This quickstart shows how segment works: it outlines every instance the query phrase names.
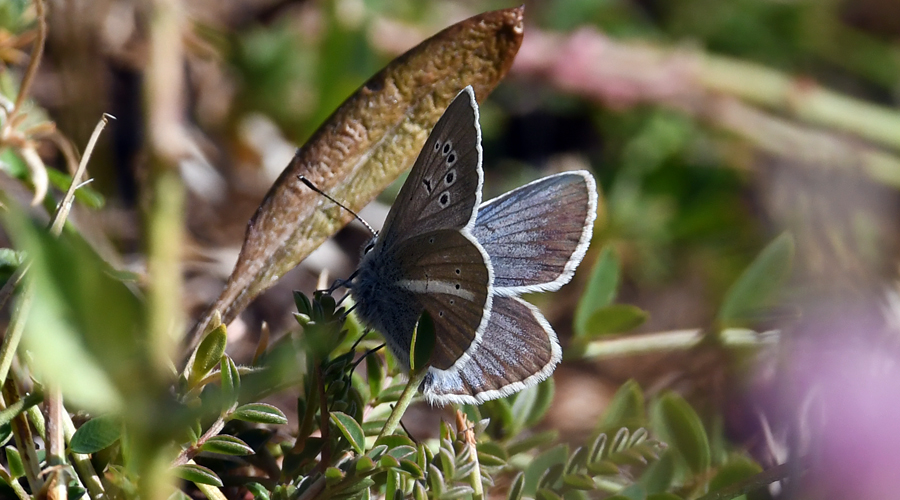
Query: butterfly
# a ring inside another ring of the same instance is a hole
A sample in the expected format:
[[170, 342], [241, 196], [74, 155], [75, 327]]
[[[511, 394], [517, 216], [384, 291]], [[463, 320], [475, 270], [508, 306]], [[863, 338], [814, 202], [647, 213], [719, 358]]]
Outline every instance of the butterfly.
[[561, 359], [561, 348], [555, 332], [537, 308], [518, 297], [523, 293], [556, 290], [569, 281], [590, 244], [597, 203], [596, 182], [587, 171], [567, 172], [543, 178], [481, 204], [483, 178], [481, 135], [477, 102], [472, 87], [466, 87], [454, 98], [433, 129], [390, 210], [381, 232], [367, 246], [357, 271], [347, 285], [356, 304], [354, 311], [364, 324], [381, 332], [394, 356], [409, 369], [413, 333], [420, 318], [426, 311], [434, 325], [434, 344], [426, 374], [419, 389], [431, 404], [463, 403], [477, 404], [511, 394], [548, 378]]

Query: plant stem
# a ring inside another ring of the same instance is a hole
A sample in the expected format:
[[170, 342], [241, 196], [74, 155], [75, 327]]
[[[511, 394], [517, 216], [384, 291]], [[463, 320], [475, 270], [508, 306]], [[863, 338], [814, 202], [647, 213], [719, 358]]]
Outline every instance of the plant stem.
[[35, 41], [30, 60], [17, 95], [14, 108], [8, 121], [11, 123], [14, 122], [14, 115], [20, 111], [26, 97], [27, 96], [41, 60], [47, 35], [47, 27], [45, 6], [43, 0], [36, 0], [34, 3], [36, 11], [37, 27], [37, 38]]
[[50, 229], [51, 234], [58, 236], [60, 235], [72, 205], [76, 189], [81, 185], [81, 179], [84, 173], [97, 141], [100, 135], [107, 124], [109, 119], [114, 117], [108, 114], [104, 114], [96, 126], [88, 142], [84, 153], [76, 171], [72, 177], [72, 181], [65, 195], [58, 208]]
[[399, 425], [401, 419], [406, 410], [411, 403], [413, 398], [417, 392], [419, 386], [427, 373], [427, 366], [423, 369], [419, 370], [411, 370], [409, 374], [409, 380], [399, 399], [393, 409], [378, 438], [391, 435]]
[[[611, 358], [690, 349], [696, 347], [706, 338], [702, 329], [692, 329], [644, 334], [630, 335], [618, 338], [593, 341], [588, 344], [581, 355], [584, 358]], [[764, 332], [760, 333], [744, 329], [730, 328], [722, 331], [717, 338], [724, 347], [736, 348], [758, 347], [770, 343], [777, 338], [777, 332]]]

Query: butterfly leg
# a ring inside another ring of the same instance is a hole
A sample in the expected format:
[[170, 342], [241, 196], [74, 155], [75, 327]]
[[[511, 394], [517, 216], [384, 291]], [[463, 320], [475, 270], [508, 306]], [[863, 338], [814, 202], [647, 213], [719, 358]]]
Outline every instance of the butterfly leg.
[[350, 285], [355, 277], [358, 275], [359, 270], [355, 270], [347, 279], [338, 279], [334, 281], [332, 285], [328, 288], [324, 290], [317, 290], [317, 292], [321, 292], [325, 294], [330, 295], [337, 289], [342, 287], [351, 288]]

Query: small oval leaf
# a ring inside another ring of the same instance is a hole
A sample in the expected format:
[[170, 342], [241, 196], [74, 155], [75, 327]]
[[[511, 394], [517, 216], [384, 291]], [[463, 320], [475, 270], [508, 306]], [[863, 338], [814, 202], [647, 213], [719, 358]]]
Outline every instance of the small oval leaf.
[[284, 414], [277, 408], [271, 405], [263, 403], [251, 403], [239, 407], [229, 415], [229, 419], [265, 424], [286, 424], [288, 421]]
[[121, 424], [117, 419], [110, 416], [100, 416], [85, 422], [73, 435], [69, 446], [72, 452], [82, 454], [89, 454], [97, 452], [110, 446], [120, 438], [121, 434]]
[[225, 435], [219, 435], [211, 438], [204, 443], [201, 447], [202, 451], [234, 456], [243, 456], [255, 454], [254, 450], [242, 440], [233, 436]]
[[227, 341], [227, 331], [225, 325], [220, 324], [205, 335], [196, 349], [193, 363], [189, 371], [190, 375], [189, 382], [192, 387], [201, 381], [220, 361], [225, 352]]
[[616, 294], [619, 280], [619, 264], [618, 257], [610, 246], [605, 246], [593, 267], [590, 280], [576, 307], [574, 325], [576, 337], [584, 337], [589, 333], [588, 326], [589, 319], [598, 310], [611, 304]]
[[660, 399], [658, 409], [662, 425], [658, 430], [668, 444], [683, 458], [690, 469], [697, 474], [704, 472], [710, 467], [711, 459], [709, 442], [702, 422], [692, 407], [680, 396], [674, 393], [668, 393]]
[[767, 245], [735, 282], [726, 294], [718, 315], [718, 319], [722, 326], [744, 326], [753, 320], [759, 318], [761, 312], [771, 304], [775, 294], [780, 288], [789, 274], [794, 254], [794, 242], [790, 234], [784, 233]]
[[205, 467], [195, 464], [184, 464], [174, 468], [175, 475], [180, 478], [198, 484], [204, 484], [219, 487], [223, 486], [221, 479], [211, 470]]
[[628, 332], [636, 328], [648, 320], [649, 314], [645, 311], [636, 306], [628, 304], [611, 304], [611, 305], [595, 310], [587, 320], [585, 324], [584, 338], [591, 338], [604, 335]]
[[357, 453], [362, 454], [365, 449], [365, 435], [362, 428], [357, 421], [350, 416], [340, 412], [331, 412], [330, 418]]

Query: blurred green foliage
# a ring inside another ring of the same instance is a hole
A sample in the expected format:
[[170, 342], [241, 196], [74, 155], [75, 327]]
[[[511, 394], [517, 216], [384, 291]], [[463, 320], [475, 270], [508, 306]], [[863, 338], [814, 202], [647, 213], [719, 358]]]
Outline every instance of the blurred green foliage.
[[[252, 362], [240, 366], [230, 357], [224, 325], [212, 325], [186, 370], [171, 369], [172, 385], [149, 367], [143, 333], [146, 305], [134, 279], [107, 263], [74, 228], [55, 239], [5, 192], [4, 225], [14, 247], [0, 249], [0, 280], [27, 268], [40, 299], [28, 317], [24, 347], [8, 380], [26, 380], [23, 364], [61, 383], [69, 403], [92, 414], [70, 438], [71, 453], [93, 454], [94, 475], [72, 466], [70, 489], [98, 497], [89, 484], [92, 477], [120, 498], [136, 496], [134, 465], [149, 448], [176, 456], [172, 474], [201, 487], [241, 484], [257, 498], [296, 498], [305, 494], [326, 498], [459, 498], [476, 496], [479, 489], [506, 492], [510, 499], [604, 498], [655, 499], [698, 498], [753, 479], [764, 467], [744, 442], [724, 430], [724, 410], [671, 391], [645, 391], [634, 379], [620, 384], [588, 436], [565, 436], [541, 426], [557, 393], [553, 379], [508, 398], [461, 409], [467, 420], [461, 429], [443, 422], [436, 439], [419, 443], [404, 434], [375, 439], [405, 385], [391, 356], [369, 355], [360, 369], [358, 354], [378, 344], [330, 296], [294, 294], [298, 330], [270, 344], [265, 338]], [[794, 292], [791, 271], [812, 259], [795, 258], [810, 242], [792, 238], [762, 207], [766, 194], [754, 150], [728, 134], [677, 111], [647, 105], [612, 110], [535, 82], [510, 80], [482, 108], [488, 179], [515, 186], [552, 168], [558, 157], [574, 154], [587, 163], [602, 186], [603, 217], [575, 284], [560, 293], [579, 294], [563, 306], [561, 332], [572, 331], [566, 359], [588, 364], [580, 355], [585, 345], [609, 339], [640, 339], [635, 330], [653, 324], [653, 294], [667, 288], [691, 299], [688, 306], [707, 347], [720, 348], [719, 328], [759, 326]], [[615, 38], [648, 41], [673, 47], [692, 44], [712, 53], [760, 63], [821, 83], [867, 101], [895, 105], [900, 71], [897, 42], [847, 21], [847, 3], [830, 1], [696, 0], [557, 0], [527, 4], [528, 26], [565, 33], [590, 25]], [[200, 34], [216, 41], [237, 88], [230, 121], [258, 112], [272, 119], [292, 141], [301, 144], [350, 93], [394, 56], [395, 47], [375, 34], [379, 22], [394, 21], [424, 37], [454, 17], [509, 5], [505, 2], [470, 3], [367, 0], [326, 2], [303, 6], [300, 14], [249, 22], [232, 31], [208, 24]], [[7, 407], [0, 433], [6, 460], [0, 471], [4, 494], [22, 496], [29, 471], [9, 420], [27, 415], [37, 429], [42, 417], [28, 410], [44, 398], [39, 389]], [[17, 34], [32, 29], [27, 0], [0, 1], [0, 27]], [[0, 146], [0, 171], [28, 184], [30, 173], [15, 149]], [[75, 193], [86, 209], [103, 210], [105, 195], [86, 188]], [[296, 408], [281, 408], [260, 401], [294, 387]], [[0, 83], [11, 100], [20, 75], [4, 68]], [[881, 236], [866, 212], [853, 221], [873, 239]], [[54, 169], [48, 179], [59, 190], [72, 178]], [[877, 267], [880, 247], [874, 248], [863, 266]], [[44, 211], [53, 214], [57, 198], [44, 199]], [[766, 498], [765, 483], [747, 498]], [[40, 449], [42, 471], [54, 469]], [[38, 105], [31, 112], [42, 121], [46, 116]], [[294, 413], [297, 427], [283, 427]], [[641, 298], [643, 310], [626, 302]]]

